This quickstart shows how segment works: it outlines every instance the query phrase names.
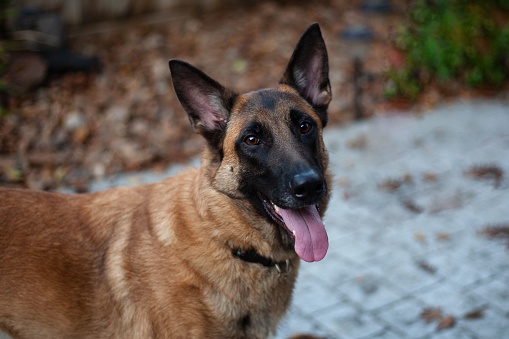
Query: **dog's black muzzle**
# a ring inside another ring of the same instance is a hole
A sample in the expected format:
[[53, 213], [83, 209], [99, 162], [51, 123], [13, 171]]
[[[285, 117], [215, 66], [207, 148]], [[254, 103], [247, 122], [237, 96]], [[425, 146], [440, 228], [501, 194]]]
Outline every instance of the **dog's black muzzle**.
[[293, 197], [305, 205], [309, 205], [321, 201], [325, 195], [326, 189], [325, 181], [322, 175], [315, 170], [311, 169], [297, 174], [293, 176], [290, 180], [290, 191]]

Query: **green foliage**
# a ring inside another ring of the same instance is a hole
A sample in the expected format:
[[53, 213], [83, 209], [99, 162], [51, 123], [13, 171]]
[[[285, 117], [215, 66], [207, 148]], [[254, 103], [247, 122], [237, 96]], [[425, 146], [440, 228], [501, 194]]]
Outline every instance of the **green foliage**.
[[409, 99], [414, 100], [422, 89], [416, 77], [406, 68], [401, 69], [392, 69], [387, 72], [387, 75], [389, 80], [386, 85], [384, 93], [386, 97], [392, 98], [400, 95]]
[[499, 86], [509, 79], [509, 0], [479, 0], [475, 1], [457, 0], [419, 0], [413, 4], [407, 25], [399, 30], [393, 43], [406, 54], [405, 65], [398, 69], [389, 70], [387, 75], [389, 80], [386, 92], [388, 97], [401, 95], [411, 99], [415, 98], [422, 87], [426, 85], [425, 81], [436, 80], [442, 83], [454, 79], [471, 86], [487, 85], [492, 86]]

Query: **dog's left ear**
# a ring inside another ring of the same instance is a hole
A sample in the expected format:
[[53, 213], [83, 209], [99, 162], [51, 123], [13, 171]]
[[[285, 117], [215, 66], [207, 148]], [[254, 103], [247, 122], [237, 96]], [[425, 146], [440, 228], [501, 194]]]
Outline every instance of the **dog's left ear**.
[[171, 72], [174, 89], [179, 100], [182, 106], [188, 114], [191, 123], [195, 131], [205, 137], [205, 138], [213, 148], [218, 148], [220, 141], [224, 134], [234, 100], [237, 94], [223, 86], [195, 67], [185, 62], [173, 59], [169, 61], [169, 67]]
[[314, 23], [306, 30], [300, 39], [295, 49], [280, 83], [288, 85], [296, 89], [302, 97], [306, 99], [313, 108], [317, 111], [324, 127], [328, 121], [327, 113], [327, 109], [332, 97], [329, 79], [328, 58], [326, 47], [318, 24]]

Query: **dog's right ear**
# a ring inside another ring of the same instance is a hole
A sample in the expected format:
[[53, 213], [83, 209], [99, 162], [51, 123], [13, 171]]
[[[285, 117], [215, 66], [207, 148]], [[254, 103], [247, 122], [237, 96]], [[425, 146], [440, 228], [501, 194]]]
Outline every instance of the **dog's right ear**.
[[280, 83], [288, 85], [296, 89], [302, 97], [304, 97], [317, 111], [322, 121], [324, 128], [327, 122], [327, 109], [332, 97], [329, 78], [328, 57], [326, 47], [318, 24], [314, 23], [306, 30], [300, 39], [295, 49]]
[[223, 86], [208, 76], [200, 70], [185, 62], [179, 60], [171, 59], [169, 63], [174, 90], [182, 106], [188, 114], [191, 123], [195, 131], [201, 134], [206, 138], [210, 145], [216, 148], [226, 129], [226, 124], [230, 116], [231, 109], [235, 98], [237, 94]]

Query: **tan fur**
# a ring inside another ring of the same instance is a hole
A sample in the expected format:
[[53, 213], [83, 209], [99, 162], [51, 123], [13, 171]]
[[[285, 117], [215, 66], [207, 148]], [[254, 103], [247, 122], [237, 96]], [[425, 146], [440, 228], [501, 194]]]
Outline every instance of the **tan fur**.
[[[264, 338], [271, 334], [288, 305], [299, 262], [294, 254], [270, 252], [271, 244], [250, 226], [255, 219], [258, 224], [263, 220], [232, 207], [230, 201], [210, 187], [208, 179], [196, 170], [190, 170], [162, 182], [130, 189], [120, 188], [88, 195], [67, 195], [12, 189], [0, 189], [0, 231], [0, 327], [17, 338], [59, 338], [68, 337], [91, 338], [162, 338]], [[232, 257], [230, 244], [248, 247], [255, 245], [262, 254], [270, 253], [278, 260], [291, 259], [292, 270], [288, 276], [282, 276], [260, 265], [251, 265]], [[241, 324], [245, 316], [250, 316], [249, 332], [244, 333]]]

